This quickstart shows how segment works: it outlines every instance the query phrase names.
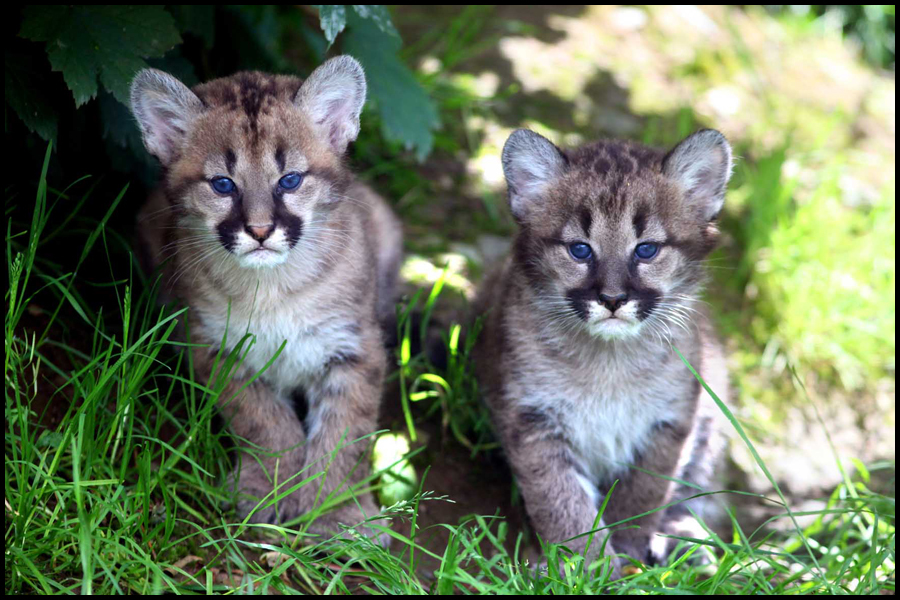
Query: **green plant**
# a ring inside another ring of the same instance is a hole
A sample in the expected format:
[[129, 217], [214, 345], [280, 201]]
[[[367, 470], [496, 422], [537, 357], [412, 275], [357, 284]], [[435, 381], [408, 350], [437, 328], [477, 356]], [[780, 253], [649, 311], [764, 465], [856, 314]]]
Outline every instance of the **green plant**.
[[845, 207], [840, 182], [845, 163], [838, 158], [816, 172], [816, 182], [809, 195], [799, 196], [797, 178], [784, 175], [788, 169], [804, 168], [795, 161], [787, 167], [785, 150], [779, 150], [751, 165], [744, 165], [743, 183], [736, 193], [743, 197], [742, 208], [745, 214], [737, 230], [744, 252], [740, 268], [735, 274], [754, 292], [756, 315], [750, 324], [759, 344], [773, 355], [781, 354], [791, 364], [841, 382], [845, 389], [862, 389], [895, 372], [894, 295], [895, 280], [894, 233], [895, 208], [893, 187], [884, 190], [871, 207]]
[[[464, 331], [460, 323], [452, 323], [447, 331], [441, 331], [441, 348], [433, 343], [433, 330], [429, 328], [434, 310], [443, 289], [447, 270], [433, 285], [419, 312], [422, 290], [418, 290], [404, 306], [398, 308], [398, 373], [403, 413], [412, 441], [416, 442], [417, 436], [410, 402], [415, 403], [431, 401], [422, 418], [427, 419], [439, 411], [442, 432], [449, 431], [457, 442], [469, 449], [473, 457], [479, 452], [500, 447], [494, 440], [489, 414], [478, 394], [478, 385], [472, 370], [471, 355], [481, 327], [480, 318]], [[443, 366], [437, 366], [429, 355], [429, 351], [443, 353]], [[413, 338], [414, 321], [417, 318], [418, 340]], [[421, 348], [420, 352], [413, 354], [413, 346]]]
[[771, 5], [770, 10], [786, 10], [795, 16], [821, 22], [822, 28], [836, 28], [852, 39], [862, 47], [865, 58], [870, 62], [879, 66], [893, 69], [895, 65], [895, 5]]
[[[384, 137], [414, 152], [420, 160], [428, 155], [433, 145], [433, 130], [439, 126], [437, 112], [413, 74], [398, 57], [401, 41], [386, 8], [380, 5], [317, 5], [322, 29], [319, 33], [307, 24], [310, 16], [300, 8], [248, 7], [210, 7], [106, 6], [73, 5], [69, 6], [32, 6], [24, 8], [18, 43], [6, 56], [6, 103], [28, 128], [45, 140], [57, 141], [60, 115], [72, 112], [72, 103], [65, 96], [73, 97], [75, 110], [93, 101], [100, 103], [104, 135], [116, 148], [126, 147], [143, 162], [148, 162], [128, 110], [130, 82], [139, 69], [151, 66], [170, 71], [188, 84], [229, 73], [241, 67], [303, 73], [319, 62], [340, 33], [341, 50], [359, 58], [368, 73], [370, 100], [376, 107]], [[221, 70], [209, 68], [236, 45], [241, 51], [238, 60]], [[285, 55], [298, 56], [297, 45], [305, 46], [307, 56], [290, 61]], [[59, 94], [57, 71], [68, 94]]]

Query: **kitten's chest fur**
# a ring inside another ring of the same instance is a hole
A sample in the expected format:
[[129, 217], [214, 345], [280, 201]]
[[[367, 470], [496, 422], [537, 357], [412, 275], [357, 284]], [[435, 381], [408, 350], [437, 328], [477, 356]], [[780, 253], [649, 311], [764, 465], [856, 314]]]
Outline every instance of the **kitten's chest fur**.
[[689, 373], [680, 361], [674, 360], [661, 348], [642, 353], [640, 349], [627, 350], [608, 348], [603, 351], [551, 357], [528, 372], [525, 384], [531, 393], [521, 395], [523, 404], [555, 415], [561, 433], [567, 441], [579, 466], [594, 483], [606, 481], [625, 471], [654, 440], [654, 431], [663, 424], [682, 421], [696, 400]]
[[[276, 390], [285, 392], [307, 383], [314, 377], [321, 374], [328, 362], [336, 357], [353, 355], [359, 352], [361, 331], [358, 319], [332, 302], [327, 302], [315, 291], [305, 293], [266, 289], [262, 281], [256, 292], [233, 297], [213, 297], [208, 293], [208, 301], [195, 302], [196, 320], [202, 338], [209, 340], [222, 340], [225, 336], [225, 350], [229, 353], [236, 351], [241, 340], [249, 331], [256, 339], [245, 341], [240, 354], [246, 354], [242, 368], [243, 374], [251, 375], [266, 369], [261, 378]], [[277, 359], [271, 361], [283, 344], [283, 348]], [[331, 310], [323, 311], [322, 306], [329, 306]]]

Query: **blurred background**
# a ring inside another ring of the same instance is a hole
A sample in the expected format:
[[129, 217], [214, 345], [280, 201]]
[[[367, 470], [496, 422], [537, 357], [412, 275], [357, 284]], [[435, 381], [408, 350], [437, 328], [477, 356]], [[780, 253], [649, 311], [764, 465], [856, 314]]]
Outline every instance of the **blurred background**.
[[[774, 476], [799, 507], [827, 496], [842, 480], [832, 447], [848, 472], [861, 473], [873, 488], [893, 491], [895, 399], [895, 6], [770, 5], [735, 7], [536, 6], [44, 7], [20, 7], [5, 27], [5, 110], [7, 218], [27, 217], [48, 141], [54, 142], [47, 179], [60, 189], [89, 173], [97, 189], [45, 251], [45, 258], [63, 270], [74, 260], [66, 236], [85, 235], [80, 223], [101, 218], [125, 183], [131, 185], [108, 223], [110, 253], [117, 273], [128, 273], [134, 215], [156, 174], [125, 103], [132, 73], [147, 64], [173, 73], [190, 85], [247, 68], [306, 75], [327, 56], [342, 53], [356, 55], [367, 71], [370, 95], [359, 139], [350, 151], [353, 169], [387, 198], [404, 222], [408, 258], [403, 269], [407, 304], [430, 297], [431, 326], [446, 336], [473, 293], [485, 265], [504, 252], [515, 229], [506, 207], [499, 150], [513, 128], [530, 127], [566, 147], [604, 137], [627, 138], [667, 147], [700, 127], [716, 127], [731, 140], [738, 158], [723, 217], [724, 243], [710, 261], [713, 280], [706, 295], [729, 351], [736, 413]], [[446, 491], [477, 490], [496, 462], [465, 463], [490, 443], [475, 392], [449, 400], [426, 393], [413, 410], [438, 449], [425, 463], [448, 459]], [[732, 488], [769, 494], [771, 486], [742, 443], [732, 444], [726, 483]], [[399, 395], [415, 394], [409, 383], [436, 366], [401, 355], [400, 391], [386, 399], [386, 427], [404, 429]], [[110, 267], [83, 270], [81, 291], [96, 310], [107, 299]], [[492, 514], [491, 502], [509, 492], [488, 489], [480, 509]], [[81, 335], [78, 326], [62, 326], [58, 335], [66, 342]], [[764, 507], [748, 503], [743, 518], [764, 519]]]

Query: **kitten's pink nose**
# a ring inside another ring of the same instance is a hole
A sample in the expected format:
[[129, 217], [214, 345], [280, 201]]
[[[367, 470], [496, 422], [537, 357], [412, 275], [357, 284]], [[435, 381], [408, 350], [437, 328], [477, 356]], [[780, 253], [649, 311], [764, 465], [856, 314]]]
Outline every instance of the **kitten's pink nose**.
[[274, 224], [258, 225], [248, 225], [246, 227], [246, 231], [256, 240], [261, 243], [267, 239], [275, 228]]

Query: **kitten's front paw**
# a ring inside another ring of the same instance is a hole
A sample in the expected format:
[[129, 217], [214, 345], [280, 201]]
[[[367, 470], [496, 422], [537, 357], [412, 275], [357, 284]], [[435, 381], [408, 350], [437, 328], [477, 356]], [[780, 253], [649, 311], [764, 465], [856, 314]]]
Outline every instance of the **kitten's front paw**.
[[[249, 522], [273, 524], [289, 522], [311, 511], [315, 501], [314, 489], [303, 488], [280, 500], [276, 504], [268, 505], [274, 497], [269, 479], [258, 465], [252, 464], [241, 471], [239, 475], [233, 473], [229, 481], [229, 488], [236, 491], [235, 511], [241, 520], [249, 516]], [[389, 526], [388, 519], [371, 520], [379, 511], [370, 494], [357, 497], [358, 505], [352, 500], [316, 518], [306, 529], [307, 533], [315, 534], [317, 540], [327, 539], [336, 535], [353, 540], [353, 534], [347, 529], [352, 529], [385, 548], [389, 547], [392, 536], [372, 525]], [[287, 489], [287, 484], [280, 490]]]
[[[277, 504], [269, 504], [278, 492], [274, 493], [272, 483], [260, 465], [252, 463], [243, 467], [239, 472], [235, 470], [228, 479], [227, 486], [236, 496], [234, 505], [237, 516], [241, 519], [249, 518], [249, 523], [263, 523], [274, 524], [287, 522], [305, 513], [311, 508], [311, 504], [305, 501], [298, 492], [280, 500]], [[290, 484], [285, 484], [279, 487], [279, 492], [283, 492]]]

